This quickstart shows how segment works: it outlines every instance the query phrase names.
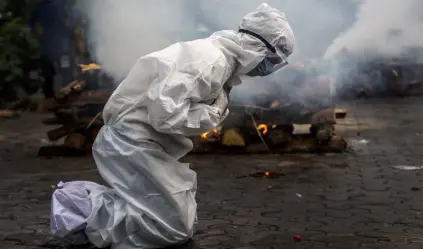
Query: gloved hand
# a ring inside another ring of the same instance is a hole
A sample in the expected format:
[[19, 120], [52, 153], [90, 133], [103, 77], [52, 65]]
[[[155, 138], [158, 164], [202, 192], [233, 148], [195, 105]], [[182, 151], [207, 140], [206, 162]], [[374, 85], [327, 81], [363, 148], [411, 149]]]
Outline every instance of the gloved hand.
[[219, 109], [219, 114], [220, 115], [224, 114], [226, 110], [229, 103], [229, 95], [232, 88], [227, 86], [224, 86], [223, 90], [221, 91], [216, 99], [212, 105], [213, 106]]

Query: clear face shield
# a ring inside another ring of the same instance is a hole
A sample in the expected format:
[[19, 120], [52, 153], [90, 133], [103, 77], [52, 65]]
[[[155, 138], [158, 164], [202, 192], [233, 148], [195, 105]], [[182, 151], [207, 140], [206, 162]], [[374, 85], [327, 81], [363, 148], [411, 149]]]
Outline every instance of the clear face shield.
[[287, 56], [283, 53], [280, 51], [278, 49], [276, 53], [272, 53], [270, 54], [266, 57], [267, 61], [271, 63], [271, 65], [268, 65], [269, 69], [268, 71], [270, 71], [273, 73], [278, 71], [284, 67], [288, 65]]
[[250, 72], [246, 74], [251, 77], [262, 77], [267, 76], [278, 71], [287, 65], [288, 65], [287, 57], [282, 53], [278, 51], [275, 52], [277, 53], [269, 53], [254, 69], [250, 71]]
[[265, 58], [252, 70], [245, 75], [252, 77], [258, 77], [256, 76], [262, 77], [266, 76], [278, 71], [287, 65], [288, 65], [287, 58], [289, 53], [282, 48], [272, 46], [269, 42], [259, 35], [253, 32], [241, 28], [238, 32], [247, 34], [252, 36], [260, 40], [267, 48], [269, 50]]

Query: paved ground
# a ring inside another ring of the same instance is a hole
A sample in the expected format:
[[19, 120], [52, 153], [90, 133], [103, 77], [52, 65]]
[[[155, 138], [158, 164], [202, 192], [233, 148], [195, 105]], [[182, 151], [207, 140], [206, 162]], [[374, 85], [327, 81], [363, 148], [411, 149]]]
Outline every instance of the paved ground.
[[[338, 128], [345, 134], [353, 148], [353, 152], [341, 155], [296, 155], [190, 156], [185, 160], [192, 162], [199, 175], [199, 229], [195, 238], [196, 248], [287, 248], [291, 249], [300, 248], [314, 249], [325, 248], [381, 248], [385, 249], [398, 248], [402, 249], [423, 248], [423, 188], [422, 171], [405, 171], [391, 168], [396, 165], [423, 165], [423, 117], [420, 113], [423, 109], [423, 98], [412, 98], [401, 100], [370, 100], [347, 105], [350, 109], [349, 116]], [[39, 115], [28, 115], [19, 120], [0, 123], [0, 241], [0, 248], [36, 249], [48, 233], [49, 199], [52, 191], [51, 186], [62, 180], [99, 180], [92, 160], [88, 158], [76, 159], [40, 159], [35, 157], [37, 147], [43, 144]], [[260, 171], [279, 172], [281, 177], [274, 179], [259, 179], [244, 176]], [[302, 235], [303, 241], [299, 243], [293, 241], [294, 235]]]

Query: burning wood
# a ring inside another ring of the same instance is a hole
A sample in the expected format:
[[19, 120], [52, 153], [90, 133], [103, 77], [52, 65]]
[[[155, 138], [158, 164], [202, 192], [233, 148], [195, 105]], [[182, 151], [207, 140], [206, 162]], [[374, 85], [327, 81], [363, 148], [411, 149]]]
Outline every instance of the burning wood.
[[246, 144], [245, 140], [239, 131], [235, 129], [228, 129], [223, 133], [222, 140], [222, 145], [230, 147], [242, 147], [246, 146]]
[[213, 129], [213, 130], [202, 134], [201, 137], [202, 139], [207, 140], [210, 134], [218, 134], [217, 128]]
[[346, 117], [348, 110], [346, 109], [341, 109], [337, 108], [339, 109], [335, 109], [335, 118], [338, 119], [344, 119]]
[[211, 143], [197, 138], [193, 138], [194, 146], [192, 153], [215, 153], [219, 154], [238, 153], [308, 153], [325, 152], [340, 153], [345, 151], [347, 147], [347, 143], [342, 137], [334, 136], [326, 143], [316, 143], [316, 137], [310, 134], [297, 135], [293, 135], [289, 143], [273, 145], [270, 139], [274, 136], [267, 136], [266, 139], [271, 144], [270, 149], [261, 142], [243, 142], [244, 140], [243, 134], [238, 133], [237, 136], [239, 138], [239, 142], [223, 143]]
[[260, 124], [259, 126], [258, 124], [257, 131], [258, 129], [261, 133], [262, 132], [263, 135], [266, 135], [268, 132], [268, 126], [265, 124]]
[[[229, 107], [231, 111], [228, 117], [221, 125], [221, 132], [208, 133], [202, 138], [194, 137], [194, 152], [224, 152], [236, 150], [238, 152], [296, 152], [327, 151], [340, 152], [345, 150], [347, 142], [335, 134], [334, 127], [337, 118], [346, 118], [347, 109], [336, 109], [332, 107], [331, 94], [331, 82], [329, 78], [312, 72], [310, 65], [301, 65], [288, 68], [287, 75], [281, 76], [288, 81], [278, 82], [266, 82], [269, 89], [269, 94], [252, 104], [233, 105]], [[294, 124], [310, 124], [310, 134], [300, 135], [294, 135]], [[213, 133], [214, 140], [203, 139]]]
[[[101, 73], [100, 66], [96, 64], [90, 64], [86, 65], [80, 65], [80, 70], [81, 74], [78, 79], [62, 89], [57, 93], [54, 104], [49, 109], [55, 116], [42, 122], [47, 125], [62, 125], [50, 131], [47, 134], [50, 140], [55, 141], [65, 137], [65, 141], [60, 149], [42, 148], [39, 153], [40, 156], [47, 156], [46, 154], [52, 152], [56, 153], [61, 152], [67, 148], [71, 148], [76, 149], [78, 156], [81, 151], [86, 151], [90, 150], [91, 145], [95, 139], [98, 130], [102, 127], [103, 123], [101, 119], [101, 113], [104, 106], [114, 89], [114, 86], [110, 84], [108, 88], [98, 88], [105, 85], [97, 82], [92, 83], [89, 79], [94, 80], [98, 80], [101, 78], [94, 75]], [[67, 155], [74, 155], [74, 153], [64, 153]], [[48, 156], [58, 156], [56, 154]], [[61, 153], [59, 156], [63, 156]]]
[[[319, 150], [336, 151], [343, 151], [346, 144], [342, 138], [336, 136], [332, 130], [339, 112], [344, 118], [347, 110], [336, 110], [324, 101], [320, 102], [312, 99], [324, 100], [328, 99], [330, 83], [324, 78], [320, 77], [316, 80], [310, 80], [298, 91], [300, 95], [296, 99], [302, 99], [301, 103], [293, 102], [287, 94], [273, 95], [276, 97], [261, 105], [238, 105], [230, 106], [231, 114], [219, 127], [192, 139], [194, 143], [194, 152], [202, 152], [207, 151], [218, 152], [222, 150], [231, 151], [235, 148], [249, 153], [260, 152], [291, 152], [300, 150], [306, 152]], [[90, 84], [89, 80], [80, 77], [77, 81], [73, 82], [59, 92], [54, 107], [49, 109], [54, 113], [54, 117], [44, 121], [45, 124], [58, 125], [62, 126], [47, 133], [51, 141], [65, 137], [65, 143], [58, 149], [47, 147], [40, 149], [40, 156], [52, 152], [56, 153], [71, 147], [71, 155], [78, 155], [83, 151], [88, 151], [103, 123], [100, 114], [104, 105], [113, 91], [113, 88], [100, 88], [101, 84], [94, 83]], [[295, 124], [311, 124], [310, 134], [299, 137], [293, 134]], [[90, 64], [81, 68], [81, 72], [87, 73], [99, 70], [98, 66]], [[313, 87], [322, 88], [317, 91]], [[95, 76], [92, 80], [99, 78]]]
[[418, 59], [411, 56], [404, 56], [401, 58], [357, 58], [344, 52], [341, 57], [336, 59], [339, 63], [340, 68], [338, 80], [335, 84], [337, 87], [336, 91], [338, 96], [342, 98], [372, 97], [395, 96], [406, 96], [419, 95], [423, 94], [423, 64]]
[[[241, 108], [233, 109], [227, 120], [222, 123], [219, 132], [215, 130], [204, 134], [200, 137], [193, 137], [194, 145], [194, 152], [198, 153], [207, 152], [213, 152], [220, 153], [234, 151], [247, 153], [276, 152], [313, 152], [320, 151], [341, 152], [346, 149], [346, 142], [334, 133], [334, 125], [336, 122], [335, 108], [325, 109], [311, 115], [308, 120], [311, 126], [310, 130], [310, 134], [298, 135], [293, 135], [294, 129], [292, 123], [286, 123], [285, 119], [277, 119], [284, 114], [281, 110], [265, 109], [257, 107], [255, 109], [250, 106], [245, 106], [243, 112]], [[345, 118], [347, 110], [338, 108], [337, 112], [343, 115], [341, 118]], [[213, 135], [213, 140], [207, 139]], [[274, 114], [280, 112], [278, 116]], [[253, 112], [258, 110], [258, 113]], [[269, 112], [272, 114], [265, 114]]]

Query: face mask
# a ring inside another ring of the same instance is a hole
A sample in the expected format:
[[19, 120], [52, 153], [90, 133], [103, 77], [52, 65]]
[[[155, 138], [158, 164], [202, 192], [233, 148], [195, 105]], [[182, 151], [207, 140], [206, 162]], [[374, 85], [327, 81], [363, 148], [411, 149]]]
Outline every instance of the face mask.
[[255, 68], [245, 75], [247, 75], [251, 77], [262, 77], [267, 76], [279, 70], [288, 64], [287, 62], [279, 61], [278, 59], [278, 63], [275, 63], [275, 58], [270, 58], [266, 57], [263, 61], [258, 64]]

